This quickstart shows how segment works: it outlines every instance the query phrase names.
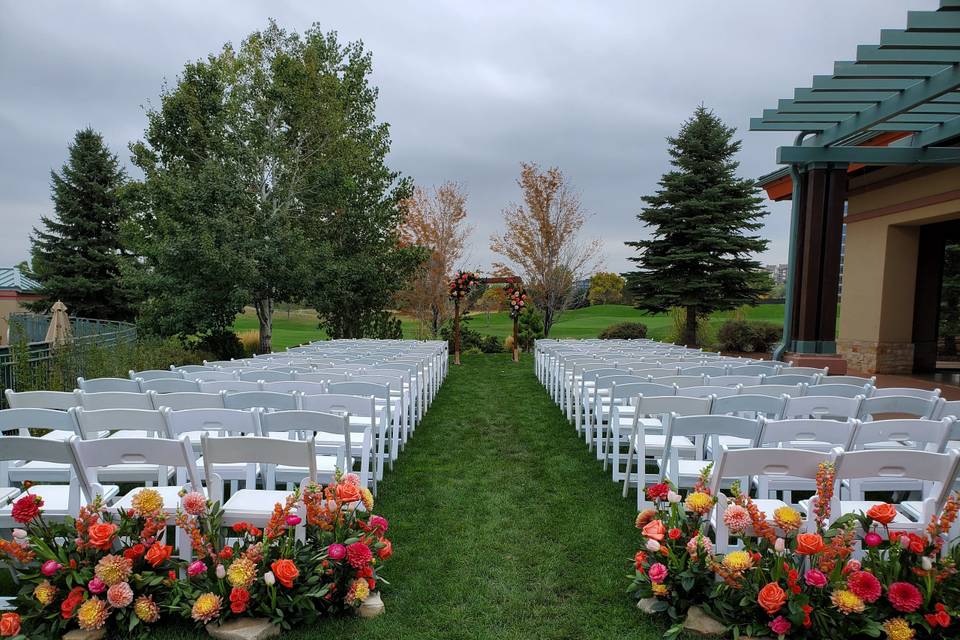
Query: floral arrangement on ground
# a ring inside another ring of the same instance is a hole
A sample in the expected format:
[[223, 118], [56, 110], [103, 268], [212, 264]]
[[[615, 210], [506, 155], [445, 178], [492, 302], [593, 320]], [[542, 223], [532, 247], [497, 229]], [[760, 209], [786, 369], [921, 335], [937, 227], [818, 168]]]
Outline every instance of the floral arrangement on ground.
[[[960, 637], [960, 579], [957, 572], [960, 546], [946, 544], [960, 508], [958, 495], [950, 496], [941, 514], [934, 515], [923, 534], [890, 529], [897, 512], [895, 506], [881, 502], [863, 513], [845, 515], [830, 522], [830, 505], [835, 477], [832, 465], [821, 464], [815, 497], [811, 498], [811, 522], [805, 522], [799, 512], [788, 506], [778, 507], [770, 520], [735, 483], [730, 495], [712, 496], [706, 484], [711, 468], [705, 469], [698, 484], [684, 497], [669, 480], [646, 488], [646, 496], [654, 506], [639, 513], [636, 522], [643, 544], [633, 560], [634, 570], [628, 591], [640, 600], [641, 608], [652, 615], [668, 617], [672, 623], [663, 637], [672, 638], [680, 634], [691, 608], [697, 608], [732, 637], [821, 638], [856, 637], [885, 637], [891, 640]], [[709, 538], [710, 515], [714, 510], [738, 545], [726, 554], [715, 553], [716, 541]]]
[[[18, 639], [59, 638], [71, 629], [106, 630], [108, 636], [147, 637], [153, 625], [166, 616], [185, 617], [200, 626], [246, 617], [265, 619], [283, 629], [358, 609], [384, 582], [379, 571], [392, 554], [387, 519], [372, 513], [374, 499], [355, 474], [338, 475], [329, 485], [311, 484], [288, 495], [285, 503], [276, 505], [267, 525], [261, 529], [241, 520], [224, 526], [222, 508], [198, 492], [183, 492], [173, 523], [168, 522], [160, 492], [147, 488], [137, 493], [128, 512], [108, 507], [99, 498], [81, 509], [79, 517], [54, 522], [43, 516], [43, 499], [28, 493], [14, 502], [12, 516], [23, 527], [14, 530], [11, 540], [0, 539], [0, 556], [13, 566], [21, 587], [14, 601], [17, 610], [0, 614], [0, 637]], [[174, 524], [186, 542], [179, 558], [166, 540], [169, 525]]]

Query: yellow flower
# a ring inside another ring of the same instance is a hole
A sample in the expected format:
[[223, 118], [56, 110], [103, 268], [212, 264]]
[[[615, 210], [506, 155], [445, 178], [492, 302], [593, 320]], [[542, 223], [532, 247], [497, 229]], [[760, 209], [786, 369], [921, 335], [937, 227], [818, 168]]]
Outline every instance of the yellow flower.
[[121, 582], [127, 581], [131, 575], [132, 571], [132, 560], [116, 555], [110, 554], [100, 559], [95, 567], [95, 575], [108, 586], [112, 586]]
[[356, 606], [363, 602], [369, 595], [369, 587], [366, 579], [358, 578], [351, 583], [349, 590], [345, 599], [347, 603]]
[[105, 602], [96, 597], [92, 597], [81, 604], [76, 613], [77, 620], [81, 629], [86, 630], [94, 630], [99, 629], [104, 626], [109, 615], [109, 611]]
[[227, 580], [231, 586], [245, 589], [252, 585], [257, 576], [257, 568], [253, 561], [247, 557], [242, 556], [231, 564], [226, 573]]
[[788, 506], [782, 506], [774, 511], [774, 520], [779, 527], [786, 532], [794, 531], [799, 529], [802, 523], [801, 514], [797, 511]]
[[701, 492], [692, 492], [686, 497], [685, 506], [689, 511], [703, 515], [710, 511], [713, 505], [713, 498], [708, 494]]
[[656, 584], [651, 584], [652, 593], [656, 596], [665, 596], [669, 594], [669, 589], [666, 585], [662, 583]]
[[374, 499], [372, 494], [370, 490], [364, 487], [361, 491], [362, 500], [365, 507], [368, 512], [372, 511], [374, 507]]
[[146, 516], [159, 512], [163, 507], [163, 500], [161, 495], [156, 489], [146, 488], [139, 491], [132, 499], [131, 504], [134, 511], [138, 516]]
[[222, 599], [213, 593], [206, 593], [199, 596], [192, 607], [191, 617], [196, 621], [206, 623], [218, 617], [222, 604]]
[[46, 606], [53, 602], [56, 596], [57, 590], [48, 580], [44, 580], [36, 586], [33, 592], [34, 597], [39, 601], [42, 606]]
[[159, 608], [153, 600], [151, 596], [141, 596], [134, 602], [134, 612], [139, 619], [147, 623], [152, 623], [157, 621], [160, 616]]
[[725, 555], [722, 561], [723, 566], [732, 571], [742, 572], [751, 568], [753, 564], [753, 560], [750, 554], [745, 551], [734, 551]]
[[864, 603], [857, 595], [850, 591], [846, 590], [837, 590], [831, 596], [831, 601], [835, 607], [845, 615], [852, 613], [860, 613], [864, 611], [865, 607]]
[[887, 621], [882, 625], [888, 640], [911, 640], [915, 637], [915, 632], [904, 618], [894, 618]]

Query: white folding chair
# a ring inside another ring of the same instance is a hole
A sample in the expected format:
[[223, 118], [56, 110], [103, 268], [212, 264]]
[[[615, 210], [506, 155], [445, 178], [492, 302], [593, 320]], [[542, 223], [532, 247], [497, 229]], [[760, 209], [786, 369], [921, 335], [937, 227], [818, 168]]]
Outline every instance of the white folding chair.
[[154, 392], [146, 392], [154, 409], [168, 408], [175, 411], [190, 409], [223, 408], [223, 394], [219, 393], [185, 392], [177, 392], [161, 394]]
[[939, 398], [941, 394], [941, 390], [939, 388], [931, 390], [903, 387], [887, 387], [885, 388], [877, 388], [874, 392], [872, 397], [901, 396], [908, 396], [926, 399]]
[[[151, 439], [162, 438], [166, 433], [166, 427], [163, 417], [159, 411], [152, 409], [129, 409], [125, 408], [89, 410], [80, 407], [69, 410], [75, 415], [82, 439], [102, 442], [111, 438], [144, 438]], [[121, 483], [144, 483], [149, 486], [156, 482], [160, 486], [166, 486], [173, 473], [172, 469], [162, 465], [152, 464], [125, 464], [114, 467], [108, 467], [100, 470], [97, 477], [102, 481]], [[106, 438], [101, 436], [105, 433], [110, 433]]]
[[205, 393], [219, 393], [223, 391], [232, 392], [239, 392], [260, 391], [260, 383], [254, 382], [232, 379], [230, 380], [217, 380], [203, 381], [199, 382], [199, 391]]
[[299, 409], [298, 395], [296, 392], [284, 393], [269, 391], [252, 391], [250, 392], [238, 392], [234, 393], [224, 392], [223, 404], [226, 409], [246, 409], [259, 408], [279, 410], [294, 410]]
[[394, 462], [398, 457], [400, 445], [400, 425], [396, 415], [398, 410], [398, 406], [391, 394], [389, 385], [384, 385], [368, 382], [352, 382], [329, 383], [327, 389], [328, 393], [333, 394], [367, 396], [373, 396], [377, 402], [377, 411], [385, 411], [385, 418], [389, 431], [387, 438], [389, 443], [389, 460], [390, 469], [393, 469]]
[[86, 379], [82, 377], [77, 377], [77, 385], [80, 390], [86, 391], [91, 393], [113, 391], [139, 393], [140, 389], [139, 384], [134, 380], [119, 378], [104, 378]]
[[865, 398], [860, 409], [859, 416], [860, 420], [872, 420], [879, 415], [881, 420], [884, 416], [897, 417], [909, 416], [919, 418], [932, 418], [939, 413], [939, 406], [942, 400], [936, 397], [926, 398], [911, 396], [887, 395], [889, 396], [875, 396]]
[[199, 383], [195, 380], [190, 380], [179, 378], [171, 378], [159, 378], [148, 380], [137, 378], [142, 393], [153, 391], [159, 393], [184, 392], [199, 392]]
[[62, 441], [80, 433], [73, 414], [56, 409], [42, 408], [11, 408], [0, 411], [0, 433], [15, 431], [22, 436], [32, 436], [43, 430], [44, 434], [35, 436], [45, 439], [58, 440]]
[[850, 398], [827, 396], [804, 396], [799, 398], [788, 397], [781, 417], [784, 419], [805, 418], [839, 419], [843, 420], [857, 418], [860, 414], [860, 406], [865, 397], [861, 396]]
[[[808, 419], [772, 420], [765, 420], [758, 445], [761, 448], [796, 449], [829, 452], [836, 450], [844, 451], [851, 448], [854, 435], [859, 424], [856, 420], [840, 421]], [[793, 492], [816, 492], [816, 485], [813, 478], [802, 477], [779, 474], [778, 476], [760, 475], [755, 479], [757, 487], [757, 497], [764, 499], [773, 498], [777, 492], [782, 492], [784, 503], [795, 504], [792, 496]]]
[[[621, 464], [624, 458], [623, 445], [629, 443], [629, 439], [624, 436], [633, 430], [636, 417], [636, 403], [640, 397], [670, 397], [678, 395], [678, 388], [672, 385], [664, 385], [651, 382], [642, 382], [638, 383], [624, 383], [616, 385], [611, 396], [610, 415], [602, 447], [605, 470], [609, 461], [613, 470], [613, 481], [618, 482], [623, 479]], [[662, 451], [662, 435], [649, 435], [650, 447], [655, 451]], [[641, 416], [639, 420], [649, 423], [653, 426], [659, 425], [659, 419]]]
[[869, 398], [875, 389], [870, 385], [834, 384], [826, 384], [822, 382], [819, 384], [806, 387], [805, 396], [811, 397], [822, 396], [827, 396], [851, 398], [861, 396], [865, 398]]
[[[288, 434], [288, 439], [303, 440], [307, 437], [313, 437], [317, 452], [315, 480], [325, 485], [334, 479], [337, 469], [348, 471], [352, 469], [351, 441], [351, 432], [348, 415], [302, 410], [285, 410], [261, 413], [259, 417], [262, 436], [268, 437], [272, 434]], [[268, 468], [264, 478], [264, 488], [275, 488], [276, 483], [292, 484], [300, 481], [307, 471], [305, 467], [279, 464]], [[372, 431], [363, 435], [367, 441], [362, 447], [362, 458], [360, 474], [362, 486], [369, 487], [370, 465], [369, 453], [372, 446]]]
[[384, 463], [387, 459], [388, 453], [386, 447], [387, 415], [385, 411], [376, 409], [376, 399], [372, 396], [358, 396], [338, 394], [301, 395], [301, 408], [306, 411], [318, 411], [346, 415], [351, 432], [361, 437], [352, 439], [350, 454], [353, 458], [365, 456], [363, 449], [367, 445], [365, 433], [369, 430], [372, 435], [372, 448], [369, 452], [374, 458], [372, 473], [373, 478], [372, 489], [376, 496], [379, 481], [383, 478]]
[[74, 406], [78, 406], [78, 400], [74, 392], [64, 391], [32, 391], [16, 392], [11, 389], [5, 389], [5, 397], [10, 408], [38, 408], [65, 411]]
[[174, 370], [163, 370], [154, 369], [150, 370], [145, 370], [141, 371], [129, 370], [128, 375], [129, 379], [134, 380], [141, 379], [148, 380], [178, 378], [183, 379], [182, 372]]
[[716, 452], [720, 451], [719, 436], [730, 436], [747, 440], [755, 447], [762, 428], [762, 418], [752, 419], [723, 415], [694, 415], [682, 416], [672, 413], [665, 417], [664, 431], [666, 442], [663, 458], [659, 463], [659, 477], [661, 482], [668, 477], [679, 488], [692, 488], [699, 478], [702, 470], [709, 461], [702, 459], [681, 459], [672, 442], [673, 437], [682, 437], [695, 440], [712, 439], [712, 450]]
[[136, 409], [149, 410], [154, 408], [150, 398], [147, 394], [138, 392], [105, 392], [89, 393], [85, 391], [77, 390], [75, 392], [78, 402], [77, 406], [87, 410], [118, 409]]

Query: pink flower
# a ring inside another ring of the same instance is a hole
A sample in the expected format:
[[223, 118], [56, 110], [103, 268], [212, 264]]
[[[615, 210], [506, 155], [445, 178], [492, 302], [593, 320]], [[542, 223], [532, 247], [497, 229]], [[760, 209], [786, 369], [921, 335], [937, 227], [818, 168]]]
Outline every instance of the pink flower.
[[62, 568], [61, 564], [53, 560], [49, 560], [44, 562], [41, 568], [43, 575], [47, 577], [51, 577], [55, 574]]
[[343, 478], [343, 482], [346, 484], [355, 486], [360, 487], [360, 478], [358, 474], [354, 473], [347, 473]]
[[668, 570], [666, 566], [661, 563], [654, 563], [648, 570], [648, 575], [651, 581], [656, 584], [662, 583], [668, 575]]
[[686, 543], [686, 549], [692, 560], [698, 560], [698, 547], [702, 549], [706, 556], [712, 555], [713, 551], [713, 547], [712, 543], [709, 539], [698, 532]]
[[361, 542], [356, 542], [346, 547], [346, 554], [349, 564], [356, 569], [361, 569], [369, 565], [373, 557], [370, 548], [365, 544]]
[[847, 562], [842, 572], [845, 575], [852, 572], [859, 571], [861, 568], [861, 563], [857, 560], [852, 559]]
[[827, 577], [820, 571], [816, 569], [809, 569], [804, 575], [804, 579], [807, 585], [816, 588], [823, 588], [827, 583]]
[[778, 616], [778, 617], [769, 622], [768, 625], [772, 632], [778, 635], [785, 635], [790, 631], [791, 627], [789, 620], [782, 616]]
[[99, 594], [103, 592], [107, 589], [107, 586], [99, 577], [95, 577], [88, 582], [87, 587], [90, 592], [95, 594]]
[[294, 514], [291, 514], [286, 517], [285, 521], [287, 526], [294, 527], [301, 523], [302, 519], [298, 516]]
[[107, 592], [107, 600], [110, 605], [115, 608], [124, 608], [128, 606], [132, 603], [134, 595], [131, 586], [126, 582], [120, 582], [110, 587]]
[[182, 503], [185, 511], [189, 514], [195, 516], [202, 516], [206, 510], [206, 497], [200, 492], [193, 491], [184, 495], [182, 499]]
[[882, 591], [881, 583], [873, 574], [868, 571], [855, 571], [850, 574], [847, 579], [847, 585], [848, 589], [864, 601], [871, 604], [880, 598]]
[[189, 565], [187, 569], [188, 576], [193, 577], [201, 574], [207, 571], [207, 567], [205, 563], [200, 560], [196, 560]]
[[917, 587], [910, 583], [906, 582], [895, 582], [888, 587], [887, 599], [896, 611], [907, 613], [911, 613], [917, 610], [922, 604], [922, 596]]
[[387, 519], [381, 516], [377, 515], [372, 515], [369, 519], [368, 523], [370, 527], [378, 531], [379, 535], [383, 535], [387, 532], [388, 528], [388, 523]]
[[328, 556], [331, 560], [342, 560], [346, 555], [346, 546], [339, 544], [332, 544], [327, 548]]
[[736, 504], [732, 504], [727, 507], [722, 519], [729, 529], [731, 533], [737, 534], [745, 531], [751, 524], [751, 520], [750, 515], [746, 508]]
[[883, 540], [881, 536], [875, 532], [870, 532], [865, 535], [864, 540], [864, 544], [869, 547], [875, 547], [881, 544]]

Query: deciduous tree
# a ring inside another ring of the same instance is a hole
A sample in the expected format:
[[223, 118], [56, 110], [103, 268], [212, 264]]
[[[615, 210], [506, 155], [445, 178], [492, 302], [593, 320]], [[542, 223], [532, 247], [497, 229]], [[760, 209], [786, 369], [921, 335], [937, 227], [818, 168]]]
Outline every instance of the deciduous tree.
[[701, 105], [675, 136], [668, 139], [672, 170], [662, 176], [656, 194], [642, 197], [647, 205], [637, 217], [647, 226], [652, 235], [649, 239], [626, 243], [639, 251], [632, 259], [638, 270], [626, 275], [638, 308], [654, 313], [667, 311], [674, 307], [686, 308], [684, 342], [695, 346], [698, 321], [715, 311], [734, 309], [745, 304], [755, 304], [765, 291], [760, 264], [752, 257], [766, 248], [767, 241], [757, 236], [765, 211], [755, 181], [735, 175], [739, 164], [734, 158], [742, 144], [733, 138], [736, 129], [728, 127], [712, 112]]
[[625, 281], [619, 274], [608, 272], [599, 272], [591, 276], [588, 293], [589, 301], [591, 305], [614, 304], [621, 302], [623, 298], [623, 292]]
[[506, 262], [494, 262], [494, 268], [501, 272], [515, 273], [521, 276], [536, 305], [543, 313], [544, 336], [549, 336], [550, 329], [557, 317], [570, 304], [574, 282], [596, 262], [595, 256], [602, 246], [599, 240], [580, 242], [579, 234], [587, 219], [579, 198], [558, 167], [553, 167], [543, 172], [535, 163], [522, 163], [518, 183], [522, 192], [522, 204], [514, 204], [503, 211], [505, 230], [491, 237], [491, 249], [505, 258]]

